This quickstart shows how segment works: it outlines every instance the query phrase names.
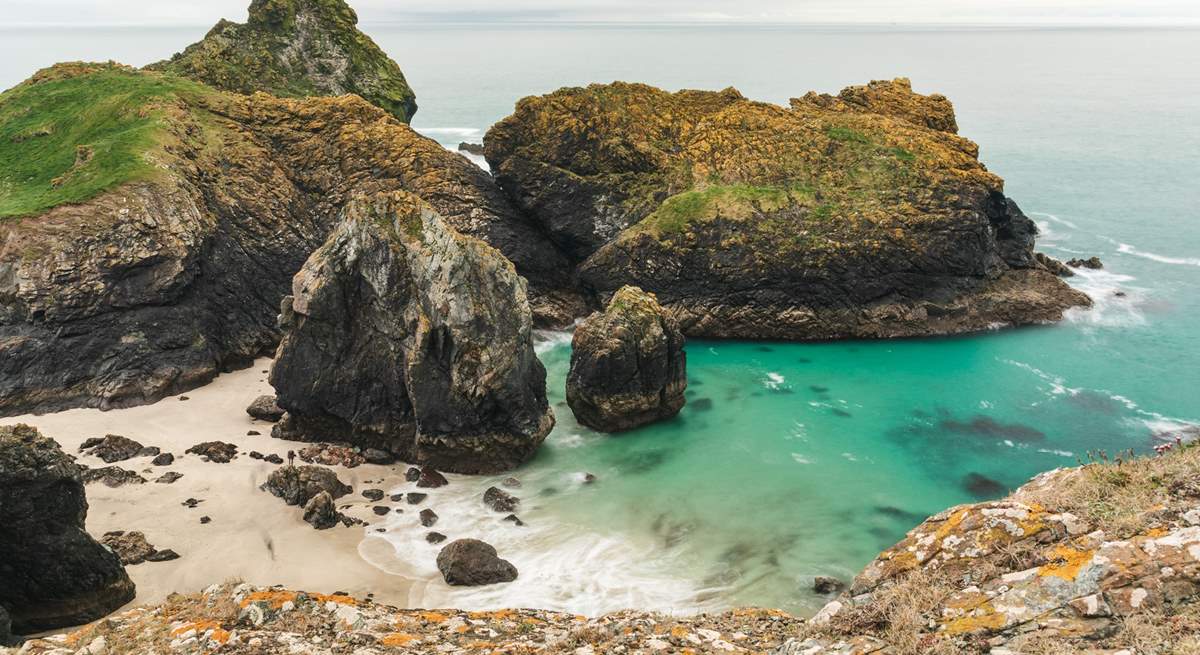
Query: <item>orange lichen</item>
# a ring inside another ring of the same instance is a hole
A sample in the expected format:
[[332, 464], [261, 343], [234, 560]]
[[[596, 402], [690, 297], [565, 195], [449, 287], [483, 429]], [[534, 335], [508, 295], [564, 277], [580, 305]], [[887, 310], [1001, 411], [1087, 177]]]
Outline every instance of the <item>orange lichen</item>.
[[380, 641], [383, 646], [392, 646], [401, 647], [406, 645], [419, 638], [410, 634], [397, 632], [385, 635]]
[[446, 622], [449, 618], [449, 616], [442, 613], [430, 611], [418, 612], [418, 616], [427, 622], [436, 623]]
[[1081, 569], [1090, 562], [1095, 554], [1095, 550], [1077, 550], [1066, 545], [1060, 544], [1052, 548], [1048, 556], [1049, 562], [1038, 569], [1037, 576], [1053, 576], [1069, 581], [1075, 580]]
[[959, 617], [944, 623], [946, 633], [953, 635], [1002, 630], [1008, 621], [1005, 615], [996, 611], [990, 602], [979, 606], [978, 610], [971, 615]]
[[221, 625], [214, 621], [204, 620], [187, 623], [173, 630], [170, 634], [174, 637], [181, 635], [193, 630], [198, 634], [202, 634], [209, 633], [208, 639], [219, 644], [223, 644], [227, 642], [231, 636], [230, 632], [221, 627]]

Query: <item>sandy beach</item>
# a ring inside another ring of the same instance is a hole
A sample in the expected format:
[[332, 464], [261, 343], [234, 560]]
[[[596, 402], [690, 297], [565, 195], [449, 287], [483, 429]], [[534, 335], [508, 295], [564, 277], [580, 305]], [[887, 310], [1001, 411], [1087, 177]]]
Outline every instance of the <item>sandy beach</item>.
[[[133, 605], [158, 603], [174, 592], [191, 593], [234, 578], [259, 585], [285, 585], [291, 588], [325, 592], [340, 591], [403, 607], [409, 606], [414, 583], [390, 545], [379, 539], [363, 539], [375, 526], [336, 527], [318, 532], [302, 520], [302, 512], [258, 488], [277, 466], [246, 456], [251, 450], [282, 456], [305, 445], [270, 438], [271, 424], [248, 417], [244, 408], [259, 395], [273, 393], [265, 375], [271, 361], [263, 358], [251, 368], [223, 375], [207, 386], [150, 405], [111, 411], [79, 409], [39, 416], [29, 415], [3, 419], [4, 424], [23, 423], [34, 425], [89, 467], [107, 466], [100, 458], [78, 453], [84, 439], [116, 433], [176, 455], [171, 466], [151, 466], [151, 457], [139, 457], [114, 464], [141, 474], [149, 482], [112, 488], [99, 481], [86, 486], [90, 508], [86, 528], [97, 538], [112, 530], [141, 531], [157, 549], [172, 549], [182, 556], [175, 561], [147, 563], [126, 567], [139, 592]], [[404, 464], [389, 466], [332, 467], [355, 491], [338, 501], [339, 506], [352, 505], [342, 512], [371, 524], [382, 521], [370, 509], [377, 504], [366, 500], [359, 492], [369, 488], [391, 489], [403, 483]], [[183, 452], [197, 443], [217, 440], [238, 444], [239, 456], [227, 464], [210, 463]], [[184, 475], [172, 484], [156, 484], [154, 480], [170, 470]], [[181, 504], [191, 497], [203, 501], [193, 509]], [[365, 561], [360, 552], [388, 571]]]

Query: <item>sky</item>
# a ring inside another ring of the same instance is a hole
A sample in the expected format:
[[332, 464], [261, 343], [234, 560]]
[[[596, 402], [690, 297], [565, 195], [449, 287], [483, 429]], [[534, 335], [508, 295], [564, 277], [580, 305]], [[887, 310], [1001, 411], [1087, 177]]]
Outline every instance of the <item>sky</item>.
[[[350, 0], [364, 24], [398, 22], [436, 21], [469, 22], [526, 21], [840, 23], [1114, 25], [1200, 25], [1200, 0], [506, 0], [502, 4], [493, 0]], [[222, 17], [240, 21], [245, 18], [247, 0], [0, 0], [0, 27], [38, 24], [117, 25], [207, 25]]]

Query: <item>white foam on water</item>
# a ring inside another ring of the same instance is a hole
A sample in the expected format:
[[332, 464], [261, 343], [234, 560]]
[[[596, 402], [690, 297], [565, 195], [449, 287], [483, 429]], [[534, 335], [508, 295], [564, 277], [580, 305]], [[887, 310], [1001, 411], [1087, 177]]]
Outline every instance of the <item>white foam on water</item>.
[[814, 463], [805, 456], [799, 453], [791, 453], [791, 456], [796, 463], [804, 465], [808, 465]]
[[1155, 413], [1138, 410], [1140, 413], [1149, 417], [1138, 421], [1150, 430], [1154, 438], [1166, 442], [1173, 442], [1177, 436], [1189, 441], [1200, 437], [1200, 423], [1165, 416]]
[[538, 330], [534, 330], [534, 346], [536, 354], [542, 355], [561, 346], [568, 345], [572, 342], [573, 333], [568, 331]]
[[1175, 265], [1193, 266], [1200, 267], [1200, 258], [1174, 257], [1141, 250], [1138, 249], [1132, 245], [1124, 243], [1117, 243], [1118, 248], [1118, 252], [1124, 253], [1161, 263]]
[[1055, 215], [1043, 212], [1028, 212], [1029, 216], [1043, 217], [1049, 221], [1062, 225], [1074, 230], [1080, 230], [1079, 226], [1073, 222], [1059, 217]]
[[1061, 377], [1053, 375], [1026, 363], [1007, 359], [1001, 359], [1002, 362], [1025, 370], [1033, 374], [1048, 384], [1052, 395], [1058, 395], [1067, 394], [1076, 395], [1082, 390], [1080, 388], [1067, 388], [1065, 379]]
[[[449, 475], [452, 484], [438, 489], [417, 489], [409, 482], [387, 491], [391, 494], [410, 491], [429, 493], [429, 498], [419, 506], [404, 506], [405, 512], [385, 517], [386, 533], [366, 532], [368, 539], [381, 539], [394, 548], [394, 561], [372, 560], [371, 549], [359, 549], [365, 558], [384, 570], [398, 571], [416, 581], [409, 599], [410, 606], [428, 608], [453, 607], [471, 610], [490, 610], [514, 607], [535, 607], [594, 616], [629, 608], [675, 613], [718, 608], [718, 594], [700, 595], [704, 590], [679, 575], [680, 563], [659, 541], [649, 538], [640, 541], [588, 526], [571, 524], [541, 508], [528, 478], [524, 488], [511, 491], [524, 498], [516, 514], [527, 524], [519, 527], [483, 505], [481, 496], [489, 481]], [[424, 538], [429, 531], [443, 532], [449, 539], [476, 538], [495, 546], [499, 556], [515, 564], [519, 577], [511, 583], [472, 588], [447, 586], [436, 566], [436, 556], [445, 544], [431, 545]], [[583, 473], [555, 473], [550, 479], [565, 493], [577, 492], [583, 483]], [[418, 514], [423, 507], [433, 509], [440, 518], [431, 529], [420, 526]]]
[[484, 130], [476, 127], [425, 127], [423, 128], [413, 128], [421, 134], [433, 138], [437, 136], [451, 136], [458, 137], [465, 140], [471, 137], [482, 137]]
[[[1148, 322], [1139, 307], [1139, 302], [1144, 298], [1145, 290], [1128, 284], [1136, 279], [1132, 276], [1101, 269], [1096, 270], [1080, 268], [1075, 270], [1076, 276], [1067, 279], [1069, 284], [1088, 295], [1093, 301], [1092, 308], [1073, 308], [1065, 312], [1066, 319], [1074, 323], [1094, 326], [1117, 327], [1128, 327], [1144, 325]], [[1125, 296], [1116, 295], [1119, 291]]]
[[1048, 449], [1040, 448], [1036, 451], [1040, 453], [1059, 455], [1058, 456], [1071, 458], [1075, 456], [1073, 452], [1064, 450]]
[[773, 372], [768, 372], [766, 378], [763, 382], [763, 386], [768, 389], [775, 390], [779, 388], [782, 384], [786, 382], [786, 378], [781, 374]]

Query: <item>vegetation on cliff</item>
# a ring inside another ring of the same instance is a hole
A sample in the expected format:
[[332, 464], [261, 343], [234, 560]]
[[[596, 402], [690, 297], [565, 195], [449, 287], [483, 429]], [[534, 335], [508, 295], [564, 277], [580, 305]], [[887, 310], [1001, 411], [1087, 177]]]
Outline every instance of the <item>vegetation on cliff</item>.
[[404, 122], [410, 121], [417, 108], [415, 96], [399, 67], [368, 36], [357, 29], [357, 15], [344, 0], [252, 0], [245, 25], [222, 20], [201, 40], [168, 60], [150, 65], [150, 69], [174, 72], [223, 90], [246, 94], [261, 91], [280, 97], [357, 94]]

